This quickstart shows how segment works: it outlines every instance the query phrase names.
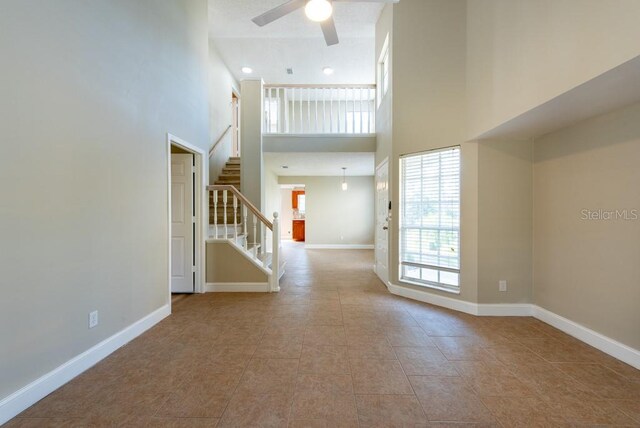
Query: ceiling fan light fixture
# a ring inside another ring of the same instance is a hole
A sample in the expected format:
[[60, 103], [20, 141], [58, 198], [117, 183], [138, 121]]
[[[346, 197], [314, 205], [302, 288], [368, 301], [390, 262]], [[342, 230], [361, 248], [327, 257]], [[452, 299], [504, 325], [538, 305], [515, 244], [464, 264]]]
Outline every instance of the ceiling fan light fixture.
[[307, 17], [311, 20], [315, 22], [321, 22], [327, 20], [332, 14], [333, 8], [331, 3], [327, 0], [309, 0], [305, 7], [305, 13]]

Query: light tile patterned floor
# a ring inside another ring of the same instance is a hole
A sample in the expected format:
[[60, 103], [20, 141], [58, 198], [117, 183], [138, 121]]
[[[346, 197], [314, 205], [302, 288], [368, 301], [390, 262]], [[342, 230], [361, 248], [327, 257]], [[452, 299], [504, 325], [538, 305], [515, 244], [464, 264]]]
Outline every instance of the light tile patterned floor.
[[371, 271], [372, 251], [303, 250], [299, 244], [286, 245], [287, 270], [280, 294], [212, 294], [191, 296], [176, 303], [171, 317], [9, 422], [8, 427], [150, 426], [155, 427], [352, 427], [501, 426], [505, 427], [620, 426], [640, 426], [640, 372], [532, 318], [479, 318], [392, 296]]

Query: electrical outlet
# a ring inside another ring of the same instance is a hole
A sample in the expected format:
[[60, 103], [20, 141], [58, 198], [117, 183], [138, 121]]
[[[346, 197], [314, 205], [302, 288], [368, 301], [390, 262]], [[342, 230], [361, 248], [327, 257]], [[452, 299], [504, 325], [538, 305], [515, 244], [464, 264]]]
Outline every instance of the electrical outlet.
[[89, 313], [89, 329], [91, 329], [97, 326], [98, 324], [98, 310]]
[[506, 292], [507, 290], [507, 281], [505, 280], [500, 280], [499, 283], [499, 291], [502, 292]]

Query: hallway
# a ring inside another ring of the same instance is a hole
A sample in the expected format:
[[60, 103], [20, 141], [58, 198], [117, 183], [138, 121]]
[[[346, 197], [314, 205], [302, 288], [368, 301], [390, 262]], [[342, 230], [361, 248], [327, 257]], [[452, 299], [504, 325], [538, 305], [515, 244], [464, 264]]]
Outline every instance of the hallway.
[[474, 423], [478, 426], [542, 426], [611, 425], [640, 426], [640, 372], [532, 318], [478, 318], [390, 295], [372, 271], [373, 251], [307, 250], [300, 244], [285, 243], [286, 272], [278, 294], [226, 293], [195, 295], [179, 300], [166, 320], [9, 422], [7, 427], [90, 426], [229, 427], [257, 426], [294, 427], [404, 427], [449, 426], [453, 423]]

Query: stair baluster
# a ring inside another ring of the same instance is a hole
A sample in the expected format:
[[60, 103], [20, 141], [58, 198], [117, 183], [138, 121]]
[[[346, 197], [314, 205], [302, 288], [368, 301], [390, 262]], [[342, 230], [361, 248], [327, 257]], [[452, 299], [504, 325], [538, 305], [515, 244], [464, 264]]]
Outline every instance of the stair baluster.
[[267, 234], [267, 229], [265, 225], [261, 224], [262, 230], [262, 244], [260, 248], [260, 253], [263, 258], [263, 265], [266, 269], [268, 267], [267, 252], [265, 247], [266, 247], [267, 240], [266, 242]]
[[243, 204], [242, 206], [243, 214], [243, 236], [244, 234], [243, 244], [244, 250], [247, 250], [248, 245], [247, 224], [247, 206]]
[[253, 246], [252, 251], [254, 259], [257, 259], [257, 217], [254, 213], [253, 218]]
[[234, 238], [237, 245], [238, 242], [238, 225], [237, 221], [238, 209], [238, 202], [237, 198], [235, 194], [233, 194], [233, 200], [234, 220], [233, 218], [234, 224]]
[[213, 194], [214, 210], [214, 222], [215, 238], [218, 239], [218, 218], [217, 214], [218, 198], [218, 191], [214, 190]]
[[227, 219], [227, 215], [228, 197], [227, 190], [223, 190], [223, 210], [224, 234], [224, 239], [228, 239], [228, 230]]

